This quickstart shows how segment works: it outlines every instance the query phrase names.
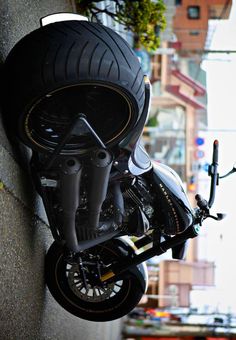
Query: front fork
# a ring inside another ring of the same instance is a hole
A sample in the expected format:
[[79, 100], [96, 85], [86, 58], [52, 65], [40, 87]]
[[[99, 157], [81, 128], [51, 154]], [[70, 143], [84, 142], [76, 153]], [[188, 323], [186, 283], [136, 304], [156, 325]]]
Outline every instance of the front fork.
[[[192, 225], [185, 230], [185, 231], [162, 242], [158, 243], [153, 242], [153, 246], [149, 249], [139, 254], [136, 254], [129, 258], [125, 257], [121, 258], [118, 262], [112, 265], [101, 277], [101, 281], [104, 282], [108, 281], [110, 279], [114, 280], [115, 277], [135, 266], [136, 266], [149, 259], [155, 256], [158, 256], [164, 253], [169, 249], [173, 248], [184, 243], [187, 239], [191, 238], [195, 238], [199, 233], [199, 225]], [[135, 244], [136, 246], [141, 247], [150, 243], [150, 237], [146, 236], [141, 239], [142, 241], [138, 240]]]

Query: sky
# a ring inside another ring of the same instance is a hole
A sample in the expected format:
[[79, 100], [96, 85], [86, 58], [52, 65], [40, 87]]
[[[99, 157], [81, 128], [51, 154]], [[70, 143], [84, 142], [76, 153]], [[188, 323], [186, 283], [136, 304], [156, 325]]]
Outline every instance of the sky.
[[[235, 292], [236, 282], [236, 173], [230, 177], [220, 180], [220, 184], [217, 188], [216, 200], [211, 213], [219, 212], [228, 214], [222, 222], [217, 222], [209, 219], [205, 221], [202, 233], [199, 237], [199, 255], [202, 259], [206, 258], [210, 261], [214, 261], [216, 265], [216, 289], [210, 290], [206, 293], [193, 294], [193, 303], [201, 305], [203, 301], [212, 305], [222, 311], [232, 311], [236, 312], [236, 294]], [[219, 155], [219, 172], [222, 175], [231, 170], [236, 160], [236, 53], [234, 54], [209, 54], [207, 59], [203, 61], [202, 66], [207, 74], [208, 114], [208, 132], [199, 131], [199, 136], [204, 137], [205, 141], [203, 148], [205, 153], [205, 157], [202, 161], [207, 163], [211, 163], [212, 144], [214, 139], [218, 139], [220, 144]], [[214, 33], [210, 49], [221, 50], [236, 50], [236, 0], [234, 0], [229, 20], [224, 20], [218, 21]], [[207, 173], [201, 170], [199, 189], [200, 193], [207, 198], [209, 197], [209, 183]]]

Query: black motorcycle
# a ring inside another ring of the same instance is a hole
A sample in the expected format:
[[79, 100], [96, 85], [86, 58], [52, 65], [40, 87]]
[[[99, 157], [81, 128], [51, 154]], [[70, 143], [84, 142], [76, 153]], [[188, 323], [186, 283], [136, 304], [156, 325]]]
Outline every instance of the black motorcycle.
[[150, 101], [150, 83], [142, 71], [139, 61], [126, 41], [108, 27], [73, 17], [73, 20], [53, 22], [43, 26], [27, 35], [15, 45], [6, 59], [4, 67], [4, 120], [11, 133], [32, 150], [30, 165], [32, 177], [37, 191], [43, 200], [54, 241], [46, 256], [46, 283], [51, 293], [61, 306], [78, 317], [94, 321], [107, 321], [122, 317], [132, 310], [139, 302], [147, 287], [147, 270], [144, 261], [172, 249], [173, 259], [184, 258], [186, 240], [197, 236], [203, 220], [209, 216], [219, 220], [224, 216], [211, 216], [209, 210], [213, 203], [218, 176], [218, 141], [214, 142], [213, 162], [209, 169], [211, 179], [211, 192], [209, 201], [204, 200], [200, 195], [196, 196], [197, 208], [191, 208], [179, 177], [172, 169], [156, 162], [152, 162], [140, 143], [141, 134], [148, 116]]

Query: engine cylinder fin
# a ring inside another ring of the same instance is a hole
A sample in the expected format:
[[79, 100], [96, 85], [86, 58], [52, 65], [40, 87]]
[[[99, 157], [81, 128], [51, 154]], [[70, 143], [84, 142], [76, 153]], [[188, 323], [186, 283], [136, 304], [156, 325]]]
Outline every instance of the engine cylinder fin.
[[124, 193], [124, 197], [128, 197], [132, 199], [137, 205], [142, 206], [143, 206], [143, 203], [142, 202], [132, 190], [133, 189], [127, 189]]

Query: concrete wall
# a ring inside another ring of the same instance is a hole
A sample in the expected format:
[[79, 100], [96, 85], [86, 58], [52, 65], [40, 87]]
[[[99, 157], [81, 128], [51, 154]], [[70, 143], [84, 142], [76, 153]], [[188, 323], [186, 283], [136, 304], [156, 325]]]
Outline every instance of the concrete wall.
[[[72, 339], [89, 340], [116, 340], [120, 339], [121, 327], [121, 321], [102, 323], [87, 322], [71, 315], [61, 308], [54, 300], [45, 286], [44, 279], [44, 259], [46, 251], [52, 240], [40, 199], [36, 195], [27, 173], [19, 164], [20, 159], [7, 140], [1, 121], [0, 122], [0, 340], [35, 340], [39, 339], [68, 340]], [[1, 0], [0, 5], [0, 58], [4, 60], [12, 46], [22, 37], [39, 26], [39, 18], [48, 14], [59, 11], [74, 11], [70, 1], [58, 0], [11, 0], [5, 1]]]

